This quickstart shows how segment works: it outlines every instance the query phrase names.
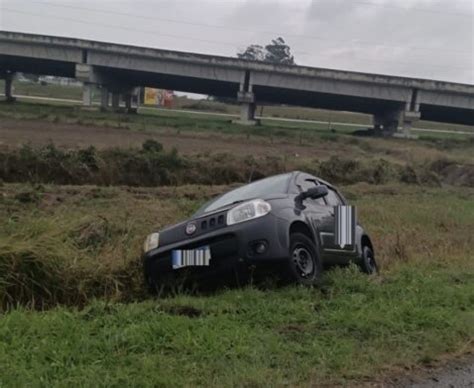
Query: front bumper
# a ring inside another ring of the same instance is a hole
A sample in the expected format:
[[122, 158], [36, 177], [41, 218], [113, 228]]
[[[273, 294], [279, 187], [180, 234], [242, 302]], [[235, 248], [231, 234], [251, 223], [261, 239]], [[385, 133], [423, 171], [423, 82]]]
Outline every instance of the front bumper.
[[[208, 233], [184, 239], [178, 242], [159, 247], [144, 254], [145, 271], [159, 273], [173, 271], [172, 267], [171, 252], [176, 249], [190, 250], [204, 246], [209, 246], [211, 250], [211, 259], [209, 267], [199, 268], [199, 270], [215, 270], [232, 266], [239, 262], [244, 262], [250, 264], [277, 261], [287, 258], [289, 249], [289, 239], [288, 235], [289, 225], [286, 220], [276, 217], [271, 213], [263, 217], [218, 229]], [[266, 242], [266, 250], [262, 253], [257, 253], [255, 247], [258, 242]]]

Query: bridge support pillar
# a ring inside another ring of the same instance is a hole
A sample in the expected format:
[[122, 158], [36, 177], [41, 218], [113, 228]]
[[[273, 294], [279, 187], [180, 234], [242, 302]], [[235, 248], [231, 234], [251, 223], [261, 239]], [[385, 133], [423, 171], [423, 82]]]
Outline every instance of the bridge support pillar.
[[387, 111], [375, 113], [373, 119], [374, 127], [374, 131], [376, 136], [381, 136], [385, 137], [392, 136], [397, 131], [400, 119], [400, 111], [396, 110], [390, 110], [392, 111]]
[[84, 83], [83, 86], [83, 106], [87, 107], [91, 107], [92, 105], [92, 99], [93, 89], [93, 85], [88, 83]]
[[105, 110], [109, 109], [109, 95], [111, 95], [111, 107], [113, 111], [117, 112], [121, 111], [120, 106], [120, 101], [122, 94], [126, 101], [127, 110], [132, 111], [132, 100], [133, 88], [130, 84], [124, 83], [119, 79], [117, 77], [111, 76], [99, 68], [86, 64], [76, 64], [75, 72], [77, 79], [83, 82], [83, 106], [92, 106], [92, 91], [95, 86], [100, 86], [101, 90], [101, 102], [100, 106], [101, 110]]
[[[138, 111], [138, 93], [135, 89], [124, 94], [125, 106], [127, 114], [128, 113], [137, 113]], [[135, 107], [133, 103], [133, 98], [135, 95], [137, 99], [136, 103]]]
[[397, 131], [394, 135], [394, 137], [407, 138], [415, 139], [419, 137], [415, 135], [411, 132], [411, 130], [414, 122], [418, 121], [421, 116], [420, 112], [416, 111], [412, 111], [406, 110], [401, 113], [401, 118], [400, 122], [401, 130]]
[[[100, 106], [102, 111], [110, 110], [116, 112], [137, 113], [137, 106], [133, 104], [133, 99], [135, 91], [131, 88], [121, 89], [115, 85], [101, 85], [101, 104]], [[125, 103], [125, 111], [120, 105], [121, 100], [122, 96]]]
[[389, 136], [405, 138], [416, 138], [411, 132], [412, 124], [420, 119], [420, 112], [413, 111], [402, 109], [397, 109], [395, 110], [385, 111], [374, 114], [374, 120], [373, 118], [375, 136], [380, 136], [389, 137]]
[[238, 94], [238, 101], [241, 107], [240, 116], [239, 120], [232, 121], [236, 124], [251, 126], [260, 124], [260, 121], [255, 119], [255, 113], [256, 109], [255, 96], [253, 92], [249, 92], [239, 91]]
[[17, 99], [13, 96], [12, 88], [13, 90], [13, 85], [14, 73], [10, 72], [7, 72], [4, 77], [4, 81], [5, 81], [4, 85], [5, 89], [4, 88], [5, 100], [7, 102], [13, 102]]
[[125, 107], [127, 111], [131, 110], [132, 106], [132, 95], [128, 93], [124, 95], [125, 105]]
[[120, 109], [120, 93], [118, 92], [112, 92], [112, 110], [116, 112], [118, 112]]
[[109, 101], [109, 92], [105, 86], [102, 86], [101, 91], [101, 106], [100, 104], [101, 110], [106, 110], [108, 109]]

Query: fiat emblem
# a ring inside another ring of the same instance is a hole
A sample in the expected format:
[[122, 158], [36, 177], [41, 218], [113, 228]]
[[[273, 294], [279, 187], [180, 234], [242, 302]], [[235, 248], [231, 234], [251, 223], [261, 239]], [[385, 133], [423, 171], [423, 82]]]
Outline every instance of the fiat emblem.
[[197, 228], [195, 223], [193, 222], [186, 224], [186, 234], [191, 235], [195, 232]]

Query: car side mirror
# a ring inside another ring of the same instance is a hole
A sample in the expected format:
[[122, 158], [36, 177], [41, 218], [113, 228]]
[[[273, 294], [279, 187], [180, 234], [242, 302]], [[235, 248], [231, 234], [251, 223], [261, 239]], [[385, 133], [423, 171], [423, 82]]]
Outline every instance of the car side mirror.
[[302, 201], [308, 198], [315, 199], [321, 198], [327, 195], [328, 191], [327, 186], [323, 185], [319, 185], [311, 188], [306, 191], [299, 194], [297, 198], [298, 198], [298, 200]]

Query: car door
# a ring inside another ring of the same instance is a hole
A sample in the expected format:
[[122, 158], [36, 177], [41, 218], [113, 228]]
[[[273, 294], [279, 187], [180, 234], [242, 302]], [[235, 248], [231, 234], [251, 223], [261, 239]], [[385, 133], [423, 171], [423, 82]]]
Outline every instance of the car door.
[[[308, 198], [303, 201], [304, 208], [303, 212], [311, 225], [319, 242], [323, 256], [323, 261], [325, 261], [327, 251], [328, 253], [333, 246], [334, 238], [331, 234], [334, 229], [333, 225], [334, 220], [334, 216], [330, 207], [328, 207], [323, 198], [313, 199]], [[319, 184], [315, 178], [305, 174], [301, 174], [297, 180], [296, 184], [300, 192], [306, 191], [310, 188], [314, 187]]]
[[324, 197], [325, 206], [327, 207], [331, 217], [330, 226], [323, 231], [327, 247], [326, 251], [332, 262], [339, 263], [344, 263], [354, 256], [355, 252], [355, 244], [347, 245], [342, 248], [336, 243], [335, 234], [335, 207], [346, 205], [343, 199], [333, 187], [327, 185], [328, 191], [328, 195]]

